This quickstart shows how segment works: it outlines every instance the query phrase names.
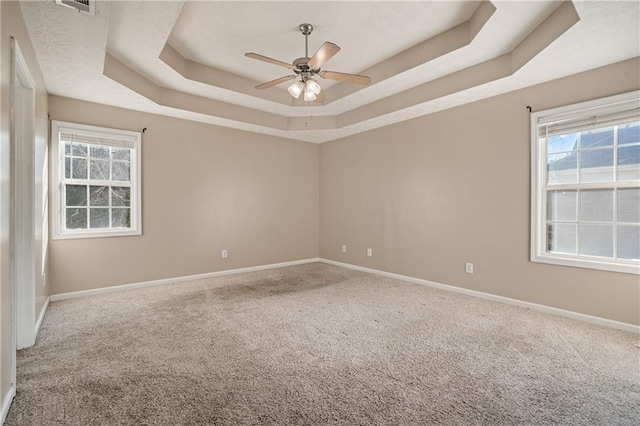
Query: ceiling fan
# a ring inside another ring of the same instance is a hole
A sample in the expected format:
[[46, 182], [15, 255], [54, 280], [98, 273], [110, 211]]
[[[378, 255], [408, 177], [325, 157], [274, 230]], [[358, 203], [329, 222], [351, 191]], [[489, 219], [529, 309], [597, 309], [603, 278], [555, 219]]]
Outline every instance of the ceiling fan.
[[259, 60], [292, 70], [295, 74], [289, 75], [258, 85], [255, 89], [264, 89], [278, 85], [293, 79], [300, 78], [287, 89], [296, 100], [302, 93], [304, 101], [312, 101], [323, 102], [325, 98], [321, 87], [314, 77], [318, 76], [327, 79], [365, 85], [371, 83], [371, 78], [367, 76], [330, 71], [324, 71], [320, 68], [339, 51], [340, 47], [333, 43], [326, 41], [310, 59], [308, 52], [308, 36], [313, 32], [313, 26], [307, 22], [299, 25], [299, 29], [305, 37], [305, 56], [294, 60], [291, 64], [251, 52], [245, 54], [246, 57]]

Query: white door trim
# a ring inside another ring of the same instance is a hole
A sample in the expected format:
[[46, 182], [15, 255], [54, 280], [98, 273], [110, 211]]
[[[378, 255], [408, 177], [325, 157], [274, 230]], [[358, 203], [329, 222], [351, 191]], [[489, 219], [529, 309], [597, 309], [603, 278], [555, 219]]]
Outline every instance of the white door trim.
[[[35, 183], [34, 162], [35, 140], [35, 84], [17, 40], [12, 38], [12, 118], [12, 173], [14, 194], [12, 198], [13, 228], [13, 262], [12, 287], [14, 298], [15, 350], [31, 346], [35, 343], [35, 324], [36, 320], [35, 305], [35, 275], [36, 271], [35, 258]], [[15, 373], [15, 361], [13, 368]]]

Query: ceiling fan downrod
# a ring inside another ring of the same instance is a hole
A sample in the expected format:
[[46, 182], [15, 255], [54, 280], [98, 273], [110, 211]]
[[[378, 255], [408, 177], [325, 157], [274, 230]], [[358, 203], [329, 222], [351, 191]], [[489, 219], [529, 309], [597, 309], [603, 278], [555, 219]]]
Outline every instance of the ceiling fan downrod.
[[302, 23], [304, 24], [300, 24], [299, 29], [301, 32], [305, 37], [305, 57], [307, 58], [309, 57], [308, 52], [308, 36], [312, 33], [313, 29], [313, 25], [308, 23]]

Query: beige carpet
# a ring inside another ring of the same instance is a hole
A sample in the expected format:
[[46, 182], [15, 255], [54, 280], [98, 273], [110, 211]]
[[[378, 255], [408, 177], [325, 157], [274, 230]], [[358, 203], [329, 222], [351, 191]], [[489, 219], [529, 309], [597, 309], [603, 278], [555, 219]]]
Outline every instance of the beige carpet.
[[590, 425], [640, 424], [640, 349], [634, 345], [636, 335], [323, 264], [311, 264], [52, 303], [45, 319], [36, 345], [18, 354], [18, 391], [7, 420], [7, 425], [182, 425], [235, 424], [322, 425], [524, 424], [531, 425], [561, 424]]

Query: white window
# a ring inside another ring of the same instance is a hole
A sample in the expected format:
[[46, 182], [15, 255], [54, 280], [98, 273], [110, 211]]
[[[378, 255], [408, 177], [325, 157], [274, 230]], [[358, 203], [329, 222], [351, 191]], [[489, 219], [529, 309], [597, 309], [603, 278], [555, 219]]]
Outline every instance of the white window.
[[532, 114], [532, 261], [639, 274], [640, 270], [640, 91]]
[[54, 184], [53, 199], [52, 231], [54, 239], [137, 235], [141, 235], [140, 133], [63, 122], [52, 121], [52, 179]]

